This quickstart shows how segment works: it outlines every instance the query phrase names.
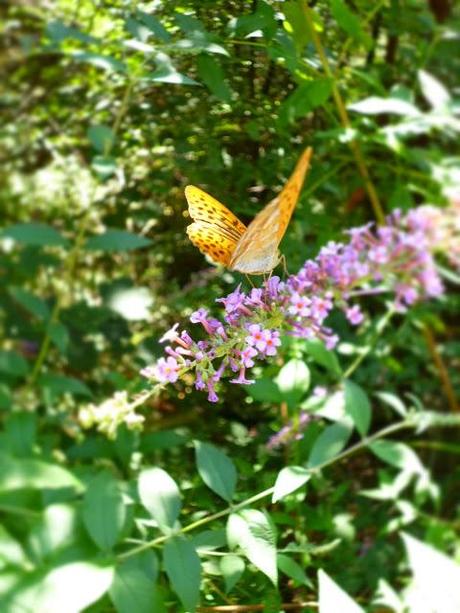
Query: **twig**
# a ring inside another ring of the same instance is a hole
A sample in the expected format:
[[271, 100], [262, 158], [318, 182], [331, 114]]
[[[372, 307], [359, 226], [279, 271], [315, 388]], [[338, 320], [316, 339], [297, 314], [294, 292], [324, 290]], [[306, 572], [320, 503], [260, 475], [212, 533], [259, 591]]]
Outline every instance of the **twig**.
[[438, 350], [433, 332], [428, 325], [424, 325], [422, 330], [427, 346], [438, 372], [439, 377], [443, 390], [448, 402], [451, 412], [457, 413], [460, 412], [460, 407], [456, 398], [454, 389], [449, 376], [448, 370]]
[[[324, 72], [331, 81], [332, 93], [337, 109], [342, 126], [347, 129], [351, 129], [352, 125], [334, 75], [331, 69], [320, 39], [315, 27], [310, 8], [305, 0], [299, 0], [300, 4], [307, 26], [311, 33], [312, 39], [323, 67]], [[385, 217], [376, 189], [373, 183], [363, 156], [359, 144], [356, 140], [351, 140], [349, 145], [362, 178], [376, 217], [379, 223], [384, 223]]]

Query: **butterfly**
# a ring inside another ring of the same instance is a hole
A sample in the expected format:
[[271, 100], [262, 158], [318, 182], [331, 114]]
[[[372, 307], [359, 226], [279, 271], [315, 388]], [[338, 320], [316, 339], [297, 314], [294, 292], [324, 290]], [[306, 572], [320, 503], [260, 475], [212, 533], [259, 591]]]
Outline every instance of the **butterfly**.
[[312, 150], [310, 147], [305, 149], [299, 159], [293, 172], [280, 193], [261, 210], [247, 227], [225, 206], [206, 192], [195, 186], [189, 184], [185, 189], [189, 213], [194, 222], [187, 227], [187, 233], [191, 241], [201, 252], [230, 269], [247, 274], [262, 274], [267, 273], [277, 266], [281, 258], [278, 248], [287, 228], [310, 164]]

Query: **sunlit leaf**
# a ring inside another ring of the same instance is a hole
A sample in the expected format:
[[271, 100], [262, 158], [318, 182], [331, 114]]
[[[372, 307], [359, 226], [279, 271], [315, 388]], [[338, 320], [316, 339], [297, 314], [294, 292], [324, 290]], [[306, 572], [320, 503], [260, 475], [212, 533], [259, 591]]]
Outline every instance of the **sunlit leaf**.
[[348, 424], [338, 422], [334, 424], [326, 427], [316, 440], [310, 453], [308, 461], [308, 466], [312, 468], [321, 464], [331, 459], [340, 453], [346, 445], [352, 433], [352, 429]]
[[138, 488], [141, 501], [143, 505], [157, 522], [161, 529], [168, 529], [173, 528], [178, 517], [181, 507], [181, 502], [180, 493], [176, 483], [163, 469], [157, 468], [152, 468], [141, 471], [139, 478]]
[[276, 585], [277, 581], [276, 548], [276, 534], [273, 526], [266, 515], [260, 511], [253, 509], [245, 509], [237, 513], [232, 513], [229, 517], [227, 525], [227, 538], [231, 547], [239, 547], [250, 561]]
[[450, 102], [451, 98], [449, 93], [442, 83], [429, 73], [423, 70], [419, 70], [418, 77], [422, 92], [425, 98], [434, 110], [444, 109], [448, 104]]
[[224, 578], [226, 593], [230, 592], [239, 580], [245, 569], [245, 563], [242, 557], [232, 554], [228, 554], [220, 559], [220, 569]]
[[277, 477], [272, 498], [272, 502], [274, 503], [280, 500], [304, 485], [311, 477], [311, 472], [300, 466], [287, 466], [280, 471]]
[[321, 569], [318, 572], [319, 594], [319, 613], [336, 613], [340, 610], [340, 613], [364, 613], [364, 610]]
[[349, 110], [362, 114], [374, 115], [383, 114], [394, 114], [406, 117], [416, 117], [420, 115], [419, 110], [413, 105], [401, 99], [393, 98], [383, 98], [373, 96], [347, 106]]
[[[403, 534], [402, 537], [407, 553], [410, 568], [412, 572], [412, 581], [405, 596], [405, 603], [409, 610], [419, 613], [430, 613], [434, 611], [453, 613], [460, 610], [460, 565], [439, 551], [408, 534]], [[433, 581], [433, 572], [437, 580]]]

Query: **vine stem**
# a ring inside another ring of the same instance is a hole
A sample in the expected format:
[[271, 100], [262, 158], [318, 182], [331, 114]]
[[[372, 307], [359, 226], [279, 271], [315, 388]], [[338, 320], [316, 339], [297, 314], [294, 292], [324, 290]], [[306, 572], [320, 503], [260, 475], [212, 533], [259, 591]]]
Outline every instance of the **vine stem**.
[[[120, 560], [126, 559], [147, 550], [155, 547], [161, 544], [177, 534], [184, 534], [209, 523], [238, 511], [273, 494], [275, 488], [272, 486], [237, 504], [229, 506], [228, 508], [193, 522], [173, 533], [167, 535], [163, 535], [121, 554], [116, 557]], [[365, 438], [334, 457], [328, 459], [314, 467], [307, 469], [312, 475], [342, 460], [363, 449], [373, 442], [401, 430], [413, 427], [413, 423], [409, 417], [407, 419], [387, 427]]]
[[[334, 74], [331, 68], [319, 36], [316, 30], [310, 7], [308, 5], [306, 0], [299, 0], [300, 6], [317, 52], [326, 75], [330, 79], [332, 88], [332, 93], [334, 100], [342, 126], [346, 129], [351, 129], [352, 127], [347, 111]], [[370, 175], [363, 155], [359, 143], [355, 140], [351, 140], [349, 145], [362, 178], [372, 206], [375, 216], [379, 223], [383, 224], [385, 220], [385, 216], [375, 187]]]

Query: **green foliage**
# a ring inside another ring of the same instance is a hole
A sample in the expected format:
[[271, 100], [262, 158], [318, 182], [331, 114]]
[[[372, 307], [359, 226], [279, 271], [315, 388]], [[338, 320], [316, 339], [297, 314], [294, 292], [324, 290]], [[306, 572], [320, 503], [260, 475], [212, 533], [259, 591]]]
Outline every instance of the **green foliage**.
[[[303, 145], [314, 147], [312, 168], [281, 248], [292, 272], [330, 241], [343, 241], [343, 230], [374, 220], [368, 183], [356, 163], [361, 155], [385, 213], [427, 202], [443, 206], [446, 192], [459, 184], [458, 134], [459, 8], [452, 3], [348, 2], [341, 0], [235, 3], [213, 2], [143, 3], [58, 0], [53, 3], [7, 3], [2, 8], [0, 61], [8, 86], [0, 90], [0, 193], [2, 216], [0, 246], [0, 611], [167, 612], [234, 604], [282, 610], [282, 603], [303, 603], [306, 611], [318, 604], [320, 613], [375, 609], [460, 611], [457, 436], [459, 391], [458, 275], [440, 262], [447, 292], [442, 301], [426, 303], [389, 319], [384, 295], [363, 298], [366, 322], [355, 328], [334, 312], [327, 323], [342, 339], [334, 352], [317, 340], [284, 339], [277, 357], [258, 370], [255, 385], [220, 388], [218, 406], [208, 404], [194, 389], [191, 378], [152, 397], [138, 371], [160, 356], [159, 337], [202, 305], [214, 312], [214, 301], [248, 280], [211, 266], [186, 238], [183, 188], [190, 183], [207, 189], [247, 223], [280, 189]], [[283, 447], [269, 447], [266, 442], [283, 427], [291, 432]]]

